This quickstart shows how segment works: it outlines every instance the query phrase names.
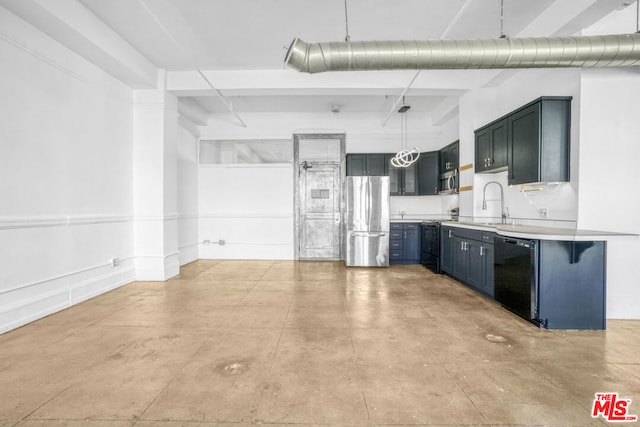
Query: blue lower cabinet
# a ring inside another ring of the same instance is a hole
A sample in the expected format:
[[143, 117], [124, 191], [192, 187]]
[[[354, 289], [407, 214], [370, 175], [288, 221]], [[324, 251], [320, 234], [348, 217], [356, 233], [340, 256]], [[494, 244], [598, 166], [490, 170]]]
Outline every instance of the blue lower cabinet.
[[419, 264], [421, 255], [420, 223], [391, 223], [390, 230], [390, 246], [389, 250], [390, 256], [390, 264]]
[[473, 289], [494, 299], [494, 232], [483, 232], [461, 228], [442, 227], [442, 240], [441, 261], [442, 271]]

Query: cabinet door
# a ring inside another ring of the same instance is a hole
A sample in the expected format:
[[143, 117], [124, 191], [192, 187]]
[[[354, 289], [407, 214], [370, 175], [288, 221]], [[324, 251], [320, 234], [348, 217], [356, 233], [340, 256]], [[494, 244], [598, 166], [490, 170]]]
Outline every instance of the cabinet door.
[[539, 151], [539, 130], [540, 104], [536, 103], [514, 114], [508, 118], [509, 148], [508, 146], [509, 165], [508, 184], [512, 185], [526, 183], [539, 182], [539, 166], [540, 162]]
[[421, 153], [418, 163], [418, 194], [423, 195], [434, 195], [438, 194], [439, 177], [438, 164], [439, 158], [437, 151]]
[[402, 173], [401, 168], [398, 168], [389, 164], [388, 173], [390, 180], [390, 195], [395, 196], [402, 195]]
[[363, 176], [367, 174], [366, 167], [366, 154], [347, 154], [346, 158], [347, 172], [347, 176]]
[[488, 160], [490, 157], [490, 135], [489, 128], [485, 128], [480, 130], [475, 133], [475, 172], [482, 172], [489, 169]]
[[404, 259], [407, 261], [414, 261], [419, 262], [421, 253], [420, 236], [420, 230], [418, 224], [405, 224], [403, 245], [403, 249]]
[[366, 160], [367, 166], [367, 174], [373, 176], [385, 176], [388, 174], [386, 164], [386, 154], [367, 154]]
[[451, 227], [441, 227], [441, 234], [440, 238], [441, 246], [440, 254], [441, 270], [446, 273], [453, 274], [453, 269], [454, 247], [453, 236]]
[[477, 290], [480, 290], [482, 286], [482, 268], [481, 243], [473, 240], [467, 240], [465, 243], [465, 249], [467, 258], [466, 279], [466, 283], [473, 288]]
[[455, 169], [459, 167], [459, 141], [456, 141], [450, 145], [449, 154], [449, 158], [450, 168], [451, 170]]
[[494, 296], [494, 245], [482, 243], [482, 281], [481, 288], [483, 292], [493, 298]]
[[401, 168], [400, 172], [402, 176], [401, 180], [402, 194], [406, 196], [413, 196], [418, 195], [418, 172], [417, 163], [413, 163], [413, 164], [405, 168]]
[[448, 170], [449, 162], [450, 146], [446, 146], [439, 151], [440, 165], [440, 173], [444, 173]]
[[466, 278], [467, 260], [467, 253], [464, 249], [465, 240], [459, 237], [455, 236], [453, 238], [453, 263], [452, 276], [464, 282]]
[[491, 150], [489, 156], [488, 164], [491, 169], [507, 166], [508, 162], [507, 160], [508, 154], [507, 142], [508, 140], [508, 131], [507, 120], [505, 119], [492, 125], [489, 130], [491, 143]]

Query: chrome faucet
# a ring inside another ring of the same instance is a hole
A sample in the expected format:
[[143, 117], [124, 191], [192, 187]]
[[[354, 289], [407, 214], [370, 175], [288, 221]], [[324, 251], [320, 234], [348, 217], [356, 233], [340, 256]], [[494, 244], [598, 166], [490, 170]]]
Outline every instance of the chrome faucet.
[[[490, 181], [484, 185], [483, 192], [482, 210], [487, 210], [486, 189], [490, 184], [495, 184], [499, 186], [500, 190], [501, 217], [502, 224], [507, 224], [507, 217], [509, 216], [507, 208], [504, 205], [504, 193], [503, 186], [499, 182], [495, 181]], [[488, 200], [491, 201], [496, 201], [494, 200]]]

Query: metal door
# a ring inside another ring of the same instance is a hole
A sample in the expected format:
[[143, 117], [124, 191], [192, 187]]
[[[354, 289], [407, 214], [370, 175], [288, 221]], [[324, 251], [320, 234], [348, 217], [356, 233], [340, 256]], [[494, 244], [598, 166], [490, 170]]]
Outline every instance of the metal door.
[[304, 161], [299, 166], [300, 177], [299, 182], [300, 219], [299, 242], [299, 259], [340, 260], [341, 230], [341, 170], [339, 162], [322, 162]]

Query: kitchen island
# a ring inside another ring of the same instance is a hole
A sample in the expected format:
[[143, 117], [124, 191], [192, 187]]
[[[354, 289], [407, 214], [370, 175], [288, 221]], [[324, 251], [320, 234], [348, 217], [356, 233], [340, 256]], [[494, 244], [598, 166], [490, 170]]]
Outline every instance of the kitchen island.
[[611, 239], [632, 236], [628, 234], [545, 227], [444, 221], [441, 230], [441, 258], [442, 271], [495, 301], [526, 320], [544, 328], [555, 329], [605, 329], [606, 279], [606, 241]]

